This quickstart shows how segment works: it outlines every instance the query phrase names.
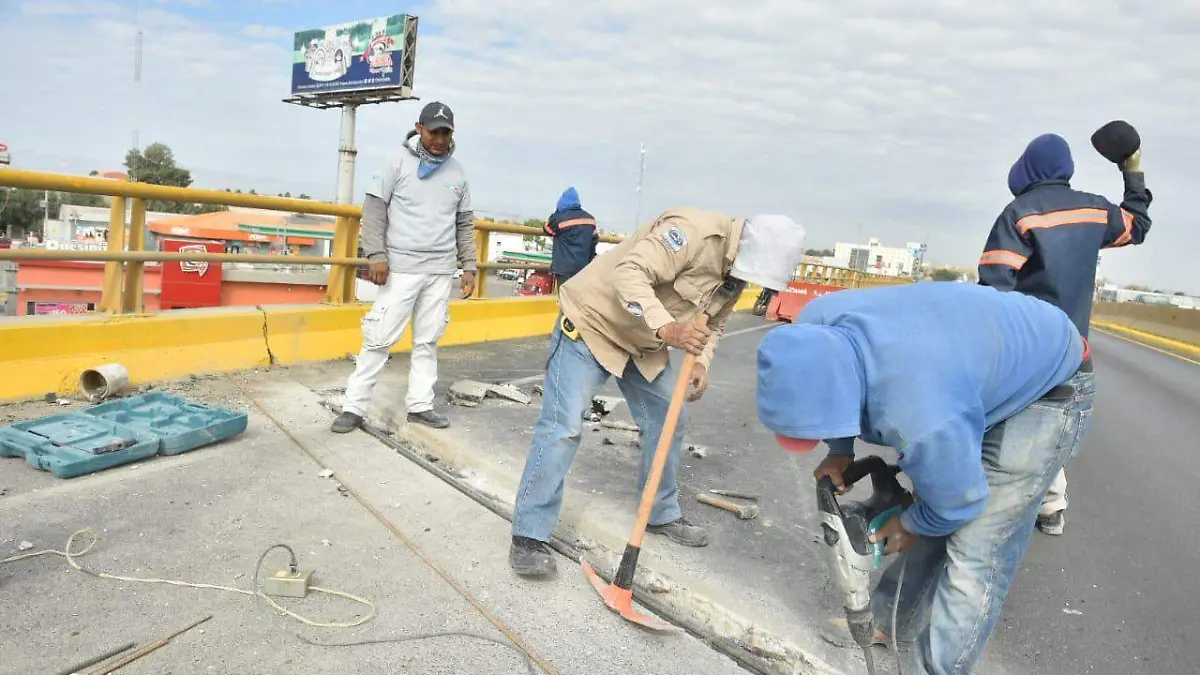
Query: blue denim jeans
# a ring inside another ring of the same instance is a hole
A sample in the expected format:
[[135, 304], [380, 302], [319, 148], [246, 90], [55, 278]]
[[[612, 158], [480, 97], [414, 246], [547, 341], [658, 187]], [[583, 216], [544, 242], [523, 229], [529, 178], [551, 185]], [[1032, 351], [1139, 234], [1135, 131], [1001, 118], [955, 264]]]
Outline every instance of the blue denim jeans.
[[[990, 492], [984, 514], [947, 537], [923, 537], [886, 569], [872, 596], [872, 609], [877, 627], [894, 636], [899, 643], [915, 644], [909, 675], [968, 675], [972, 673], [995, 626], [1030, 540], [1041, 501], [1063, 464], [1077, 453], [1078, 444], [1090, 425], [1095, 386], [1092, 372], [1077, 372], [1068, 382], [1076, 392], [1065, 400], [1042, 399], [987, 431], [983, 439], [982, 456]], [[896, 627], [892, 626], [892, 611], [898, 582], [902, 585]], [[900, 578], [901, 562], [906, 561], [904, 576]]]
[[[551, 337], [551, 352], [547, 366], [541, 412], [517, 492], [511, 534], [549, 542], [560, 513], [566, 477], [581, 440], [584, 413], [591, 407], [593, 397], [611, 376], [597, 361], [582, 340], [573, 340], [562, 333], [557, 322]], [[647, 381], [631, 361], [617, 383], [639, 428], [642, 458], [637, 486], [640, 493], [646, 483], [677, 376], [678, 369], [673, 362], [652, 382]], [[683, 441], [686, 404], [675, 432], [649, 521], [651, 525], [665, 524], [681, 518], [676, 479], [680, 452]]]

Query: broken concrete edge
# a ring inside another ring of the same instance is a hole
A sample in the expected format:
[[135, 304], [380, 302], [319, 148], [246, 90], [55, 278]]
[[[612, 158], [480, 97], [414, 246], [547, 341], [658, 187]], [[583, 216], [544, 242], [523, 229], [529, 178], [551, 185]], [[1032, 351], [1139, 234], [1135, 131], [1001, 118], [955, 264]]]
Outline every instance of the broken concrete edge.
[[449, 391], [449, 396], [451, 403], [469, 406], [473, 406], [483, 401], [490, 396], [521, 404], [528, 405], [532, 400], [531, 396], [525, 393], [514, 385], [503, 383], [497, 384], [481, 382], [474, 380], [459, 380], [452, 384]]
[[[709, 585], [662, 557], [643, 549], [633, 590], [635, 600], [645, 608], [666, 618], [747, 668], [764, 675], [844, 675], [841, 671], [799, 646], [759, 626], [756, 620], [713, 599], [719, 596]], [[364, 424], [364, 429], [374, 437], [439, 477], [493, 512], [511, 523], [515, 494], [502, 497], [492, 489], [500, 483], [491, 468], [472, 461], [472, 455], [442, 432], [415, 425], [404, 425], [393, 435], [374, 425]], [[564, 505], [564, 514], [550, 544], [553, 549], [578, 564], [585, 554], [602, 578], [610, 582], [623, 552], [628, 533], [617, 530], [611, 521], [601, 516], [591, 517], [586, 513], [577, 513], [570, 519]], [[567, 520], [577, 520], [577, 525], [567, 524]], [[430, 461], [427, 457], [439, 458], [437, 462]]]

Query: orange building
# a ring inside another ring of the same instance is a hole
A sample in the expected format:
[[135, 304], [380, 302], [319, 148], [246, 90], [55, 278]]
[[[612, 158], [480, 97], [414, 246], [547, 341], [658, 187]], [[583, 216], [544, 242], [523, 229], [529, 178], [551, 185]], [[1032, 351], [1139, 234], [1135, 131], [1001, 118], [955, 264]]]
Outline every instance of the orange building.
[[195, 215], [185, 215], [148, 222], [147, 228], [155, 240], [176, 239], [223, 242], [228, 253], [326, 255], [337, 225], [332, 219], [323, 217], [250, 210], [231, 210]]

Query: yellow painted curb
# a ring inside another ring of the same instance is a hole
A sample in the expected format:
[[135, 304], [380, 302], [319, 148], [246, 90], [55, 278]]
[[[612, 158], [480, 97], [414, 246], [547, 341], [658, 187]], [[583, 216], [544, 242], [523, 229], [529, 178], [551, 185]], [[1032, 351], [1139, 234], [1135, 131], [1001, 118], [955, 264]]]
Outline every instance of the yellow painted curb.
[[1175, 339], [1133, 328], [1125, 325], [1102, 320], [1093, 320], [1091, 323], [1094, 327], [1120, 334], [1133, 340], [1164, 349], [1183, 353], [1196, 357], [1200, 357], [1200, 345]]

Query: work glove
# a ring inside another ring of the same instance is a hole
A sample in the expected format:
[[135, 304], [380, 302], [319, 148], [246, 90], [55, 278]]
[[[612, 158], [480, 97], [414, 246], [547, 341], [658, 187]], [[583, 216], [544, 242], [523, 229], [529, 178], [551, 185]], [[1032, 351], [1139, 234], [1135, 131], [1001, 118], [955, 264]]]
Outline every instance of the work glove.
[[1120, 164], [1120, 169], [1124, 172], [1134, 173], [1137, 172], [1143, 172], [1141, 164], [1141, 147], [1128, 158]]

